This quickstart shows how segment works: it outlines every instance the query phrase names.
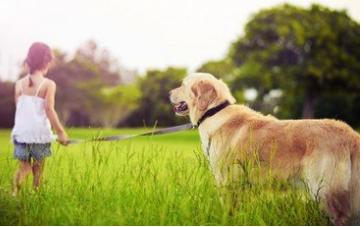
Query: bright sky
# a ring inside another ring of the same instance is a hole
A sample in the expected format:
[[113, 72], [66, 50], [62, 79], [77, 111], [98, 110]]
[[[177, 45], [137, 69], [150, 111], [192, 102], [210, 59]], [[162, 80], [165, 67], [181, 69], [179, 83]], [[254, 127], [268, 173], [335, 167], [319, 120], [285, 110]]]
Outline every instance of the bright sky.
[[252, 14], [263, 8], [286, 2], [306, 7], [313, 3], [319, 3], [335, 9], [346, 9], [351, 17], [359, 22], [359, 0], [286, 0], [256, 0], [252, 1], [234, 0], [106, 0], [64, 0], [60, 1], [38, 0], [2, 0], [0, 6], [0, 79], [12, 80], [17, 77], [20, 63], [24, 60], [28, 49], [33, 41], [42, 41], [47, 43], [52, 47], [71, 53], [84, 42], [91, 39], [95, 40], [99, 45], [108, 49], [114, 57], [118, 59], [121, 64], [130, 69], [135, 69], [141, 72], [149, 68], [163, 68], [169, 66], [182, 66], [187, 67], [192, 71], [207, 60], [218, 59], [224, 56], [231, 42], [235, 40], [241, 33], [244, 25]]

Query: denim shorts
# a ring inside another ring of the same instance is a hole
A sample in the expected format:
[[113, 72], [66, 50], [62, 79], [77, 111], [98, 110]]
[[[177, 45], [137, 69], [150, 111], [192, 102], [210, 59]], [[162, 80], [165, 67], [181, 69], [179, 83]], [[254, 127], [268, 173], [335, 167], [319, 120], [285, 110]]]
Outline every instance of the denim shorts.
[[51, 154], [51, 145], [50, 143], [38, 144], [33, 144], [21, 143], [14, 140], [14, 158], [23, 161], [30, 161], [32, 157], [33, 159], [38, 161], [42, 160], [46, 157], [50, 156]]

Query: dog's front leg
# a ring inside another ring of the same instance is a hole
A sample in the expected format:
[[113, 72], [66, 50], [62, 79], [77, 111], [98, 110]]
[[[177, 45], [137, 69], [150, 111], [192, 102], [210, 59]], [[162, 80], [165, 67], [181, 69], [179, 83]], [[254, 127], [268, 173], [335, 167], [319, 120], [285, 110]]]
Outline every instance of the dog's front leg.
[[235, 169], [240, 167], [236, 165], [225, 165], [227, 164], [217, 167], [213, 168], [213, 171], [218, 189], [220, 198], [221, 205], [228, 213], [231, 217], [238, 209], [241, 202], [241, 194], [243, 190], [241, 187], [240, 181], [238, 181], [239, 177], [236, 177], [237, 173]]

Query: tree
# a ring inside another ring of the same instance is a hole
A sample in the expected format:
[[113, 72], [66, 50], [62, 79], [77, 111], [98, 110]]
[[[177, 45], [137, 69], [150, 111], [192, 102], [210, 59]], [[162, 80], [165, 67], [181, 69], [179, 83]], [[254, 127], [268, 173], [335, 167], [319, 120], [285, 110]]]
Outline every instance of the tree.
[[14, 123], [15, 110], [14, 93], [14, 87], [15, 87], [14, 83], [10, 82], [4, 82], [0, 81], [0, 107], [1, 105], [0, 112], [0, 128], [8, 128], [13, 127]]
[[[313, 118], [318, 113], [327, 117], [335, 117], [332, 112], [323, 112], [319, 105], [323, 99], [327, 100], [330, 93], [333, 98], [347, 93], [347, 101], [354, 103], [349, 110], [341, 108], [341, 112], [351, 111], [351, 118], [359, 118], [358, 108], [359, 104], [359, 73], [360, 69], [359, 60], [360, 55], [359, 48], [359, 24], [351, 19], [345, 11], [336, 11], [317, 5], [312, 5], [309, 9], [305, 9], [285, 4], [280, 6], [258, 12], [246, 25], [244, 35], [239, 38], [232, 45], [229, 52], [229, 56], [237, 68], [234, 72], [235, 78], [232, 84], [235, 91], [243, 87], [254, 87], [258, 92], [257, 102], [263, 100], [272, 89], [280, 89], [283, 93], [279, 103], [282, 116], [287, 117], [294, 117]], [[326, 110], [330, 110], [334, 107], [327, 107]], [[336, 103], [331, 101], [332, 106]], [[342, 114], [343, 117], [349, 114]], [[353, 119], [343, 119], [351, 121]]]
[[133, 126], [155, 126], [153, 125], [162, 126], [166, 126], [180, 123], [187, 120], [176, 117], [169, 99], [169, 91], [181, 85], [182, 79], [186, 76], [187, 72], [185, 68], [174, 68], [170, 67], [165, 70], [148, 70], [145, 75], [141, 77], [137, 83], [139, 88], [142, 93], [140, 100], [139, 107], [126, 120], [122, 122], [122, 125]]
[[234, 66], [231, 60], [229, 59], [223, 59], [221, 60], [214, 60], [208, 61], [200, 66], [196, 71], [199, 72], [204, 72], [209, 73], [215, 76], [215, 77], [223, 79], [226, 82], [228, 82], [232, 80], [232, 72], [234, 68]]
[[99, 125], [110, 128], [117, 126], [119, 122], [129, 116], [138, 106], [138, 102], [141, 95], [140, 90], [134, 85], [121, 85], [114, 87], [104, 87], [96, 91], [90, 92], [89, 97], [91, 97], [95, 100], [92, 102], [93, 106], [93, 110], [89, 114], [92, 125]]
[[[134, 109], [139, 96], [135, 86], [124, 85], [122, 80], [123, 76], [121, 72], [127, 72], [128, 70], [122, 69], [114, 59], [110, 55], [107, 50], [98, 47], [95, 42], [89, 41], [78, 49], [73, 57], [67, 61], [67, 55], [58, 50], [54, 51], [56, 60], [54, 66], [47, 75], [57, 83], [56, 108], [62, 121], [69, 126], [95, 126], [110, 127], [114, 126], [125, 117]], [[135, 98], [130, 96], [135, 94]], [[122, 95], [121, 92], [127, 92]]]

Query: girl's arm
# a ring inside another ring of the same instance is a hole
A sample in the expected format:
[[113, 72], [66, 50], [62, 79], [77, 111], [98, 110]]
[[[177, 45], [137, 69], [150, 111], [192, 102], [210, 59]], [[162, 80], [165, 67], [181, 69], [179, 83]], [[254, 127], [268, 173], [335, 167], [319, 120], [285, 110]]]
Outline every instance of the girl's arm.
[[53, 81], [49, 80], [49, 84], [47, 88], [45, 100], [45, 108], [47, 116], [58, 137], [58, 141], [63, 145], [67, 145], [68, 143], [68, 137], [62, 125], [59, 120], [58, 116], [54, 108], [55, 102], [56, 85]]

